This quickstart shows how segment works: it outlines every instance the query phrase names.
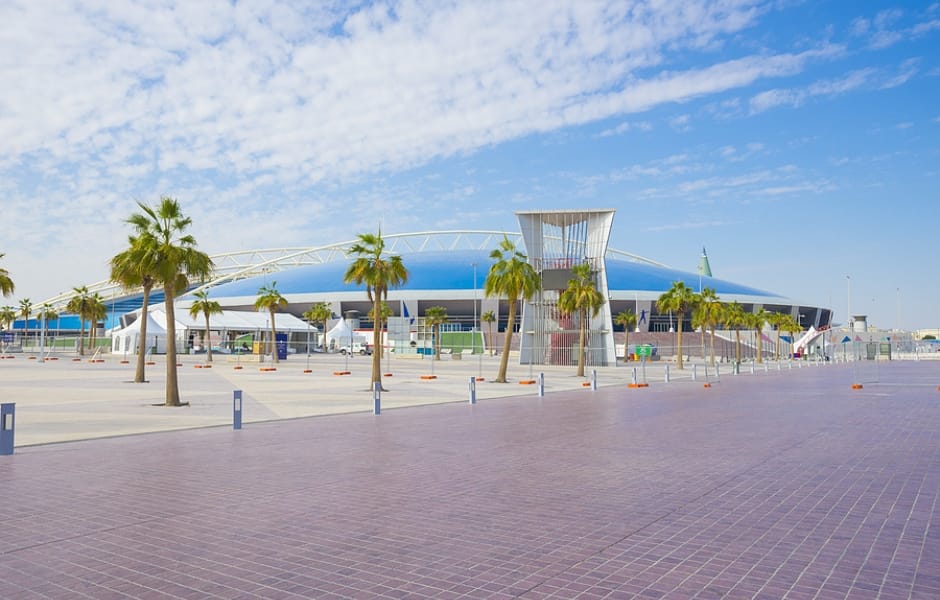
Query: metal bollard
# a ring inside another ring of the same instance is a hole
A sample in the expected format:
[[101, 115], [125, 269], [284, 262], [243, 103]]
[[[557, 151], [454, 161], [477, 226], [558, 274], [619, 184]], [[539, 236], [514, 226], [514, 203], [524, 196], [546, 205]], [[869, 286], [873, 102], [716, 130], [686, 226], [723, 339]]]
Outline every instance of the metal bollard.
[[12, 455], [14, 451], [15, 417], [15, 403], [2, 403], [0, 406], [0, 455]]
[[802, 368], [802, 360], [800, 360], [797, 362], [798, 368], [802, 369], [800, 368]]
[[750, 373], [752, 374], [756, 373], [755, 372], [754, 362], [750, 362]]
[[592, 391], [596, 391], [597, 389], [597, 373], [596, 369], [592, 369], [591, 387]]
[[715, 380], [716, 382], [720, 382], [719, 364], [716, 363], [715, 368]]
[[544, 388], [544, 372], [540, 372], [538, 378], [538, 397], [544, 397], [545, 393]]
[[667, 363], [665, 366], [664, 383], [669, 383], [670, 379], [670, 367]]
[[695, 382], [697, 378], [697, 365], [693, 364], [692, 367], [692, 374], [691, 379], [694, 383]]
[[240, 430], [242, 427], [242, 411], [243, 407], [242, 394], [242, 390], [234, 390], [233, 395], [233, 430]]
[[764, 371], [766, 374], [769, 370], [768, 364], [765, 361], [764, 364]]
[[373, 405], [374, 403], [373, 414], [376, 415], [381, 414], [381, 382], [373, 382]]
[[637, 371], [635, 367], [632, 370], [632, 385], [636, 386], [638, 382], [637, 377]]
[[469, 379], [469, 404], [476, 404], [476, 378], [471, 376]]

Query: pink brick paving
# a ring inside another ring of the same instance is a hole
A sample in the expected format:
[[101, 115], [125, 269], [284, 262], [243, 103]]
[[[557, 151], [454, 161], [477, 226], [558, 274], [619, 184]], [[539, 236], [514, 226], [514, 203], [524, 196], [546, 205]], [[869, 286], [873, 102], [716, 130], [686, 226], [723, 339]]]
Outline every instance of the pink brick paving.
[[244, 429], [214, 428], [23, 448], [0, 462], [0, 598], [622, 598], [940, 599], [940, 419], [939, 364], [893, 363], [880, 370], [881, 383], [851, 391], [849, 369], [834, 367], [802, 369], [799, 374], [725, 377], [711, 389], [679, 384], [655, 385], [645, 390], [602, 388], [595, 393], [574, 392], [445, 405], [247, 425]]

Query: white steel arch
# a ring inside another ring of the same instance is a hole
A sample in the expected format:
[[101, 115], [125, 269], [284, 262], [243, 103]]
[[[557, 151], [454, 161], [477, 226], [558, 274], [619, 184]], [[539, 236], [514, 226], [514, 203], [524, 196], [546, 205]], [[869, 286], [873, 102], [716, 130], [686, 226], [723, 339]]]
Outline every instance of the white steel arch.
[[[301, 266], [320, 264], [346, 259], [349, 248], [360, 240], [355, 239], [322, 246], [240, 250], [212, 255], [215, 266], [214, 278], [197, 289], [201, 289], [266, 273], [274, 273]], [[466, 250], [484, 250], [495, 248], [499, 240], [504, 236], [518, 244], [522, 242], [522, 233], [488, 230], [433, 230], [429, 231], [395, 234], [383, 234], [387, 251], [391, 253], [405, 253]], [[85, 286], [90, 294], [98, 293], [104, 302], [139, 292], [141, 290], [128, 290], [113, 282], [106, 280]], [[662, 267], [666, 265], [638, 255], [610, 248], [607, 253], [622, 259]], [[64, 292], [43, 302], [57, 308], [64, 307], [72, 296], [73, 292]]]

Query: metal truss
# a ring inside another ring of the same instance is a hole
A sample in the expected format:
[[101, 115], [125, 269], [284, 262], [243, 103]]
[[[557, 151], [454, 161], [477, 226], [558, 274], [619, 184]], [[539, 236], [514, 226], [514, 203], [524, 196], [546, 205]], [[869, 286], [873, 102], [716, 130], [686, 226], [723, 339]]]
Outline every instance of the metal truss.
[[[242, 250], [212, 255], [215, 265], [214, 278], [197, 289], [203, 289], [267, 273], [274, 273], [302, 266], [321, 264], [347, 259], [349, 249], [360, 240], [354, 239], [323, 246]], [[483, 230], [446, 230], [383, 235], [387, 252], [397, 254], [439, 251], [478, 250], [489, 250], [495, 247], [504, 236], [518, 245], [522, 243], [522, 235], [517, 232], [510, 232]], [[128, 290], [111, 281], [101, 281], [87, 286], [89, 294], [98, 293], [104, 301], [136, 294], [141, 290]], [[610, 248], [607, 253], [621, 259], [662, 267], [666, 265], [634, 254]], [[65, 292], [47, 300], [43, 303], [59, 308], [64, 306], [75, 293]]]

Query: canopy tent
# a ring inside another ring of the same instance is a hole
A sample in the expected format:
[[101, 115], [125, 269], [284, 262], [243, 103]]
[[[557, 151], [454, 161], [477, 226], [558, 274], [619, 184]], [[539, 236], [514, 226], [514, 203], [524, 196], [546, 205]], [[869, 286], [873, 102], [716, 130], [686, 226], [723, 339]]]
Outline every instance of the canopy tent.
[[327, 343], [330, 347], [337, 346], [348, 346], [352, 344], [367, 344], [367, 337], [352, 330], [347, 321], [342, 317], [326, 334]]
[[[126, 327], [117, 331], [112, 332], [112, 354], [127, 353], [136, 354], [138, 347], [140, 331], [143, 320], [138, 318]], [[166, 349], [166, 328], [155, 320], [152, 313], [148, 312], [146, 330], [148, 351], [155, 353], [164, 353]]]
[[[235, 335], [247, 333], [265, 333], [270, 331], [270, 314], [266, 312], [226, 311], [219, 314], [211, 315], [209, 321], [209, 330], [216, 333], [223, 340], [230, 334]], [[178, 307], [175, 315], [176, 337], [178, 345], [189, 341], [194, 332], [204, 332], [206, 328], [205, 316], [199, 315], [194, 319], [185, 308]], [[159, 309], [148, 310], [147, 338], [155, 341], [155, 352], [163, 354], [166, 350], [166, 313]], [[141, 320], [138, 318], [128, 326], [112, 334], [112, 352], [119, 353], [126, 352], [135, 353]], [[275, 313], [275, 326], [278, 333], [319, 333], [318, 329], [288, 313]]]
[[[235, 331], [246, 332], [259, 330], [264, 331], [270, 331], [270, 314], [266, 312], [242, 311], [232, 311], [226, 310], [219, 314], [211, 315], [209, 319], [209, 329], [219, 331]], [[317, 328], [310, 325], [306, 322], [288, 313], [275, 313], [275, 325], [278, 332], [318, 332]], [[201, 314], [194, 318], [185, 310], [178, 309], [175, 315], [177, 330], [197, 330], [201, 331], [206, 329], [205, 317]], [[166, 322], [166, 313], [156, 311], [155, 315], [157, 319]]]

